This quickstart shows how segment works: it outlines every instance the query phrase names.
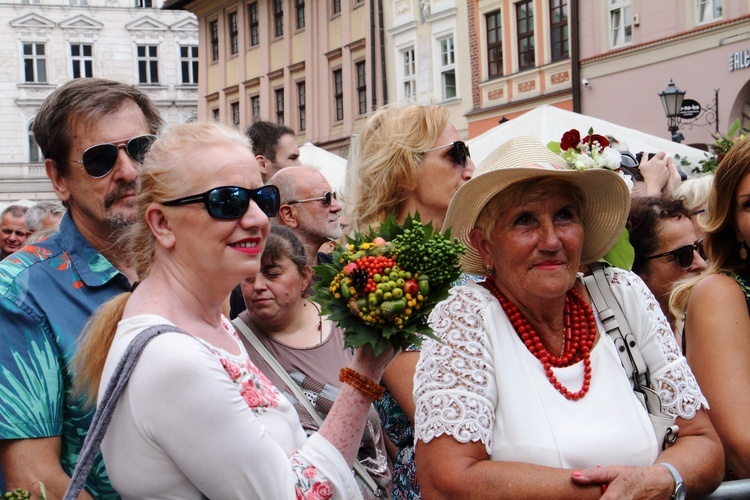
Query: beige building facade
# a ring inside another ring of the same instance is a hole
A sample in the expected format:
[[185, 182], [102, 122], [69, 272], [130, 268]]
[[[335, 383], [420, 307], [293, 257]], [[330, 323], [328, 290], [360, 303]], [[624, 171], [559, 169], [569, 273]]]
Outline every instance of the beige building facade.
[[299, 144], [310, 142], [346, 157], [350, 137], [371, 112], [385, 103], [383, 57], [381, 39], [382, 16], [376, 0], [328, 0], [324, 1], [284, 0], [172, 0], [164, 8], [183, 8], [195, 13], [198, 19], [200, 37], [199, 118], [214, 119], [245, 129], [260, 119], [283, 123], [294, 130]]

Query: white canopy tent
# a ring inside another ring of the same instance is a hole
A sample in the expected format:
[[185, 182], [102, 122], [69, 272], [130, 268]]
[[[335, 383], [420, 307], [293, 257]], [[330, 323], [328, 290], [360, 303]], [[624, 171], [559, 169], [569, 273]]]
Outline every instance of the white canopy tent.
[[314, 145], [309, 142], [300, 147], [300, 160], [302, 165], [309, 166], [316, 168], [320, 171], [329, 183], [334, 191], [340, 192], [344, 188], [347, 165], [347, 160], [335, 154]]
[[560, 141], [563, 134], [570, 129], [577, 129], [583, 138], [593, 126], [594, 133], [606, 136], [612, 136], [634, 154], [639, 152], [652, 153], [663, 151], [672, 156], [678, 154], [681, 158], [686, 157], [692, 166], [697, 167], [700, 160], [704, 158], [705, 152], [700, 150], [597, 118], [568, 111], [550, 105], [544, 105], [497, 126], [466, 142], [470, 147], [473, 161], [477, 165], [497, 147], [509, 139], [520, 136], [535, 136], [545, 145], [551, 141]]

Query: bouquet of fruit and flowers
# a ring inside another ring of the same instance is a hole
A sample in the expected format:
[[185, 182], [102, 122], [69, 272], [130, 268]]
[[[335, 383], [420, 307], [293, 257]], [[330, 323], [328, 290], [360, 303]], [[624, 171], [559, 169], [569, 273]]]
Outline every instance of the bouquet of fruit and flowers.
[[436, 304], [446, 298], [451, 284], [460, 274], [459, 257], [467, 249], [456, 239], [451, 240], [449, 231], [442, 235], [429, 224], [423, 225], [418, 214], [409, 215], [400, 226], [391, 215], [379, 228], [347, 237], [348, 244], [333, 250], [333, 263], [314, 267], [321, 279], [315, 286], [312, 300], [321, 305], [321, 314], [326, 314], [345, 331], [345, 345], [354, 349], [369, 343], [377, 354], [382, 353], [389, 342], [396, 350], [421, 344], [423, 334], [436, 339], [427, 323], [427, 317]]

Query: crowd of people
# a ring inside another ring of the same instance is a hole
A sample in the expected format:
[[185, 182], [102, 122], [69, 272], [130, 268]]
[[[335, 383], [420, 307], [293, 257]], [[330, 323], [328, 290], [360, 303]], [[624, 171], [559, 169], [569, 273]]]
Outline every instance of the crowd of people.
[[[364, 122], [344, 193], [335, 191], [318, 169], [301, 164], [293, 130], [261, 120], [244, 133], [212, 121], [165, 126], [153, 102], [135, 87], [94, 77], [65, 83], [44, 101], [32, 130], [45, 158], [45, 167], [59, 201], [9, 206], [0, 215], [0, 464], [8, 489], [45, 490], [47, 498], [394, 498], [678, 498], [708, 494], [724, 479], [750, 478], [750, 431], [743, 425], [750, 399], [750, 139], [735, 144], [713, 175], [683, 181], [676, 164], [662, 152], [640, 158], [625, 152], [620, 174], [604, 167], [579, 170], [532, 137], [517, 137], [499, 146], [477, 166], [443, 106], [391, 105], [375, 112]], [[398, 224], [414, 214], [462, 242], [461, 275], [427, 319], [435, 337], [400, 351], [344, 348], [344, 331], [310, 297], [318, 276], [313, 267], [332, 262], [331, 249], [344, 243], [347, 229], [377, 229], [392, 214]], [[623, 240], [625, 230], [634, 255], [632, 270], [606, 264], [608, 252]]]

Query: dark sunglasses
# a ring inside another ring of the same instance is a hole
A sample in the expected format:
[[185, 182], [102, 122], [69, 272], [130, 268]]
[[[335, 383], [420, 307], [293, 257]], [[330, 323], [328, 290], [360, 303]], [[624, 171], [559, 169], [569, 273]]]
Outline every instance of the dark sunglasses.
[[286, 204], [290, 204], [288, 205], [310, 202], [317, 201], [321, 201], [324, 205], [329, 206], [332, 204], [332, 200], [336, 199], [337, 201], [337, 196], [336, 192], [325, 192], [324, 196], [320, 197], [302, 200], [291, 201]]
[[254, 201], [267, 217], [276, 217], [280, 204], [280, 197], [278, 188], [270, 184], [256, 189], [248, 189], [232, 186], [226, 186], [214, 188], [204, 193], [185, 197], [160, 203], [166, 206], [179, 206], [196, 203], [203, 203], [209, 215], [217, 219], [239, 219], [248, 211], [250, 201]]
[[699, 239], [694, 244], [681, 247], [671, 251], [660, 254], [647, 257], [643, 260], [649, 260], [670, 255], [674, 256], [682, 269], [688, 269], [693, 265], [694, 259], [694, 252], [697, 251], [701, 258], [706, 259], [703, 243], [703, 239]]
[[450, 147], [451, 148], [448, 152], [448, 155], [454, 163], [463, 167], [466, 167], [467, 163], [467, 159], [471, 157], [468, 145], [462, 141], [455, 141], [455, 142], [429, 149], [423, 152], [428, 152]]
[[82, 164], [88, 175], [94, 178], [100, 178], [106, 176], [113, 168], [116, 164], [120, 148], [124, 148], [129, 157], [138, 164], [142, 164], [145, 156], [151, 145], [156, 139], [155, 135], [148, 134], [126, 139], [112, 143], [105, 143], [92, 146], [86, 149], [83, 154], [81, 160], [54, 160], [57, 161]]

